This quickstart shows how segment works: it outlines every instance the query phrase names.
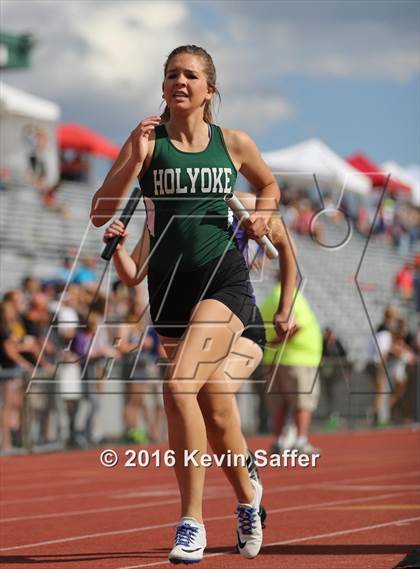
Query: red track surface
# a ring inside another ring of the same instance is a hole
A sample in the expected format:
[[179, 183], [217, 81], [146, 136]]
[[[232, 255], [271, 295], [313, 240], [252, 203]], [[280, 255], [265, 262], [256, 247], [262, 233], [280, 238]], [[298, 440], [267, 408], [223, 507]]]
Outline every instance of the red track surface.
[[[261, 472], [264, 484], [264, 502], [269, 513], [263, 547], [258, 558], [249, 561], [236, 554], [233, 547], [235, 539], [234, 496], [220, 469], [213, 467], [206, 472], [205, 518], [208, 546], [201, 568], [328, 569], [389, 569], [420, 542], [420, 505], [419, 433], [403, 430], [350, 434], [321, 435], [312, 439], [323, 450], [317, 468], [263, 468]], [[121, 569], [168, 566], [167, 558], [179, 512], [179, 500], [173, 471], [168, 467], [123, 468], [125, 447], [115, 447], [121, 459], [116, 468], [108, 469], [99, 464], [100, 450], [7, 458], [1, 458], [2, 507], [0, 524], [2, 567], [69, 569]], [[268, 448], [268, 439], [251, 440], [253, 448]]]

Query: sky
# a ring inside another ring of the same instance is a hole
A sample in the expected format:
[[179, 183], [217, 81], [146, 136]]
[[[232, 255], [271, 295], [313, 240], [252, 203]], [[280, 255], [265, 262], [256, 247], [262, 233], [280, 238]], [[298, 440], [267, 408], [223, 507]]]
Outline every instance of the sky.
[[255, 1], [117, 0], [3, 0], [0, 4], [2, 29], [9, 32], [31, 32], [37, 39], [30, 70], [8, 70], [1, 75], [5, 82], [56, 102], [61, 106], [62, 122], [79, 122], [99, 131], [120, 145], [144, 116], [161, 112], [161, 88], [164, 60], [174, 47], [186, 44], [202, 45], [214, 58], [222, 102], [214, 121], [223, 126], [244, 130], [252, 136], [262, 151], [286, 147], [312, 137], [319, 137], [343, 157], [362, 150], [378, 163], [392, 159], [404, 166], [420, 162], [420, 2], [416, 0], [383, 1], [333, 0]]

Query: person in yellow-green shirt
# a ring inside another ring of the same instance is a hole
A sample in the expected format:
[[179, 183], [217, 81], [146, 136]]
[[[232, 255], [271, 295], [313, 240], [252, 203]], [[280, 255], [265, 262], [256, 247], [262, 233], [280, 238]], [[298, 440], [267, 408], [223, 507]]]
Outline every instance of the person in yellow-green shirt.
[[291, 332], [279, 336], [271, 323], [279, 305], [281, 286], [279, 282], [261, 306], [261, 311], [266, 327], [267, 344], [264, 353], [263, 361], [268, 371], [267, 399], [272, 421], [274, 440], [271, 453], [281, 453], [286, 447], [283, 432], [286, 420], [290, 412], [293, 415], [297, 430], [297, 438], [292, 446], [302, 453], [310, 454], [318, 451], [308, 442], [308, 434], [313, 412], [316, 408], [319, 400], [320, 389], [317, 373], [322, 357], [322, 333], [316, 318], [307, 301], [299, 291], [295, 291], [293, 306], [293, 314], [295, 326]]

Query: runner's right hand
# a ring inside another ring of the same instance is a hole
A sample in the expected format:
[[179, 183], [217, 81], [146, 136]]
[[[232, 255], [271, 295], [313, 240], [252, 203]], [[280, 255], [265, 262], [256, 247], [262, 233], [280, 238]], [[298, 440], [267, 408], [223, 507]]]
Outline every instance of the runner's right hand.
[[132, 156], [135, 161], [139, 163], [143, 163], [147, 156], [148, 152], [148, 146], [149, 138], [155, 127], [160, 124], [161, 120], [160, 116], [155, 115], [143, 119], [136, 128], [132, 131], [130, 136], [132, 151]]
[[112, 222], [108, 227], [105, 232], [102, 240], [106, 243], [111, 239], [116, 236], [120, 236], [121, 238], [115, 250], [118, 251], [123, 247], [128, 236], [128, 233], [123, 224], [118, 218]]

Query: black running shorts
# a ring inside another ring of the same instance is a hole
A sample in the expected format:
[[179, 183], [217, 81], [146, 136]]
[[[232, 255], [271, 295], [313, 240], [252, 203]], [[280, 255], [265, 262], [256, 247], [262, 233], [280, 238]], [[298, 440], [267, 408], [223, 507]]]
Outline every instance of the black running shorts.
[[227, 251], [223, 257], [219, 257], [192, 271], [174, 273], [173, 268], [166, 274], [160, 273], [149, 267], [148, 278], [148, 284], [151, 318], [157, 332], [162, 336], [181, 338], [189, 323], [193, 309], [199, 301], [206, 299], [213, 299], [218, 300], [227, 306], [242, 322], [245, 327], [252, 322], [254, 315], [255, 300], [247, 266], [243, 257], [236, 248]]
[[253, 309], [253, 315], [251, 320], [247, 326], [244, 330], [241, 336], [249, 339], [258, 345], [263, 350], [264, 350], [266, 342], [265, 326], [259, 309], [256, 304]]

